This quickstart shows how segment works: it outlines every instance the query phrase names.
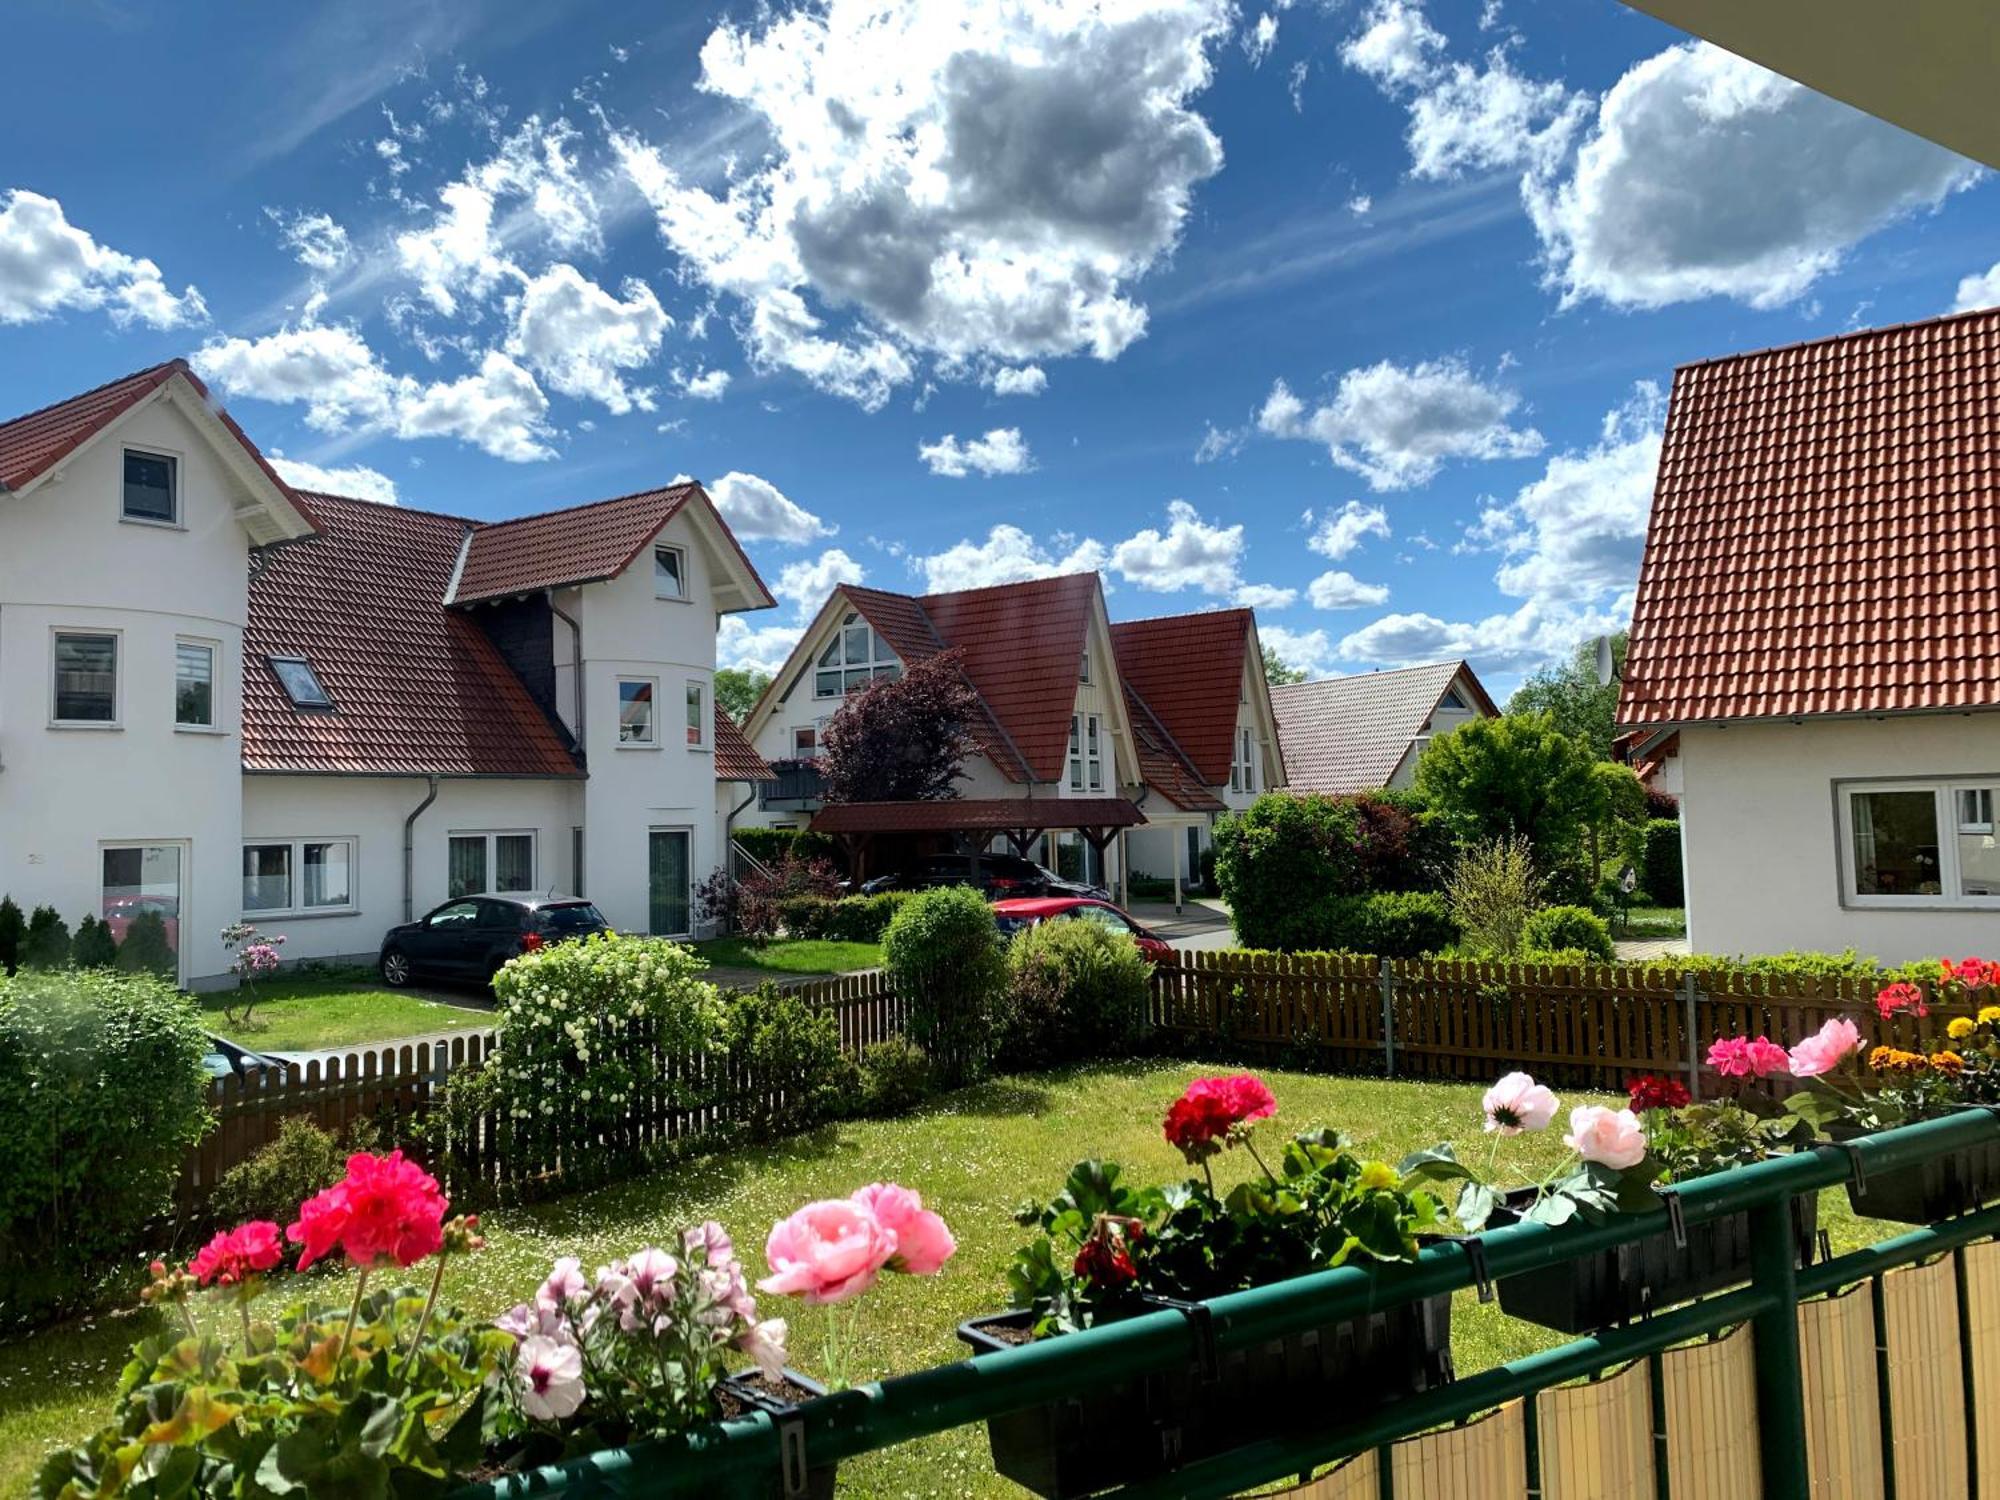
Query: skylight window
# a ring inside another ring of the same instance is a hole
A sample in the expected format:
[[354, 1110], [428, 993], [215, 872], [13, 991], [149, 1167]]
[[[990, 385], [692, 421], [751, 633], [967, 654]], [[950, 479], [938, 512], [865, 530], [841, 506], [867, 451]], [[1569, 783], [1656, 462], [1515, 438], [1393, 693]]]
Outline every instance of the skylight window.
[[300, 709], [325, 711], [334, 709], [333, 701], [321, 683], [313, 667], [305, 658], [272, 656], [268, 660], [274, 674], [295, 707]]

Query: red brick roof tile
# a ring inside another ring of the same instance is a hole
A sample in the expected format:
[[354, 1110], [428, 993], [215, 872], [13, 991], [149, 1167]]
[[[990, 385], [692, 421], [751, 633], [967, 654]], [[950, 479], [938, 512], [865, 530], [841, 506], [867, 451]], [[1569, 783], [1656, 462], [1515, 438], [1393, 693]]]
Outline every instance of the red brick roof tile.
[[1241, 696], [1245, 654], [1253, 618], [1249, 610], [1232, 609], [1112, 624], [1111, 629], [1119, 672], [1126, 686], [1142, 698], [1208, 786], [1223, 785], [1229, 780]]
[[714, 753], [716, 777], [720, 781], [761, 781], [773, 778], [775, 772], [755, 751], [734, 719], [718, 706], [715, 713], [714, 728]]
[[849, 803], [824, 806], [812, 817], [810, 831], [830, 833], [883, 833], [1039, 830], [1058, 828], [1117, 828], [1146, 823], [1143, 813], [1132, 802], [1120, 797], [1075, 798], [1071, 797], [1021, 798]]
[[[581, 774], [563, 739], [478, 623], [442, 604], [464, 539], [477, 523], [438, 514], [316, 493], [308, 500], [323, 534], [271, 553], [250, 585], [249, 618], [244, 640], [243, 751], [246, 771], [479, 776], [575, 776]], [[331, 713], [296, 710], [270, 670], [268, 656], [305, 655], [336, 706]]]
[[609, 579], [618, 576], [696, 491], [694, 483], [684, 483], [585, 505], [482, 526], [475, 535], [451, 603], [462, 605]]
[[2000, 610], [1991, 581], [1991, 556], [2000, 528], [2000, 308], [1691, 364], [1676, 373], [1638, 591], [1618, 718], [1622, 726], [1649, 726], [1757, 718], [1959, 710], [2000, 706]]

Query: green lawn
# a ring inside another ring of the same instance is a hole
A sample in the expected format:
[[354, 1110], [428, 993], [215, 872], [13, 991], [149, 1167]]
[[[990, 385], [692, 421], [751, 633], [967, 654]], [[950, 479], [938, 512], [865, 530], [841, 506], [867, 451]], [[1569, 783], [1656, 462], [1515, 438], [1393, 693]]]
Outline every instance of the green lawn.
[[256, 1051], [310, 1050], [379, 1042], [493, 1023], [492, 1010], [476, 991], [440, 991], [437, 999], [418, 992], [388, 990], [364, 970], [327, 974], [285, 975], [259, 983], [256, 1002], [248, 1023], [232, 1022], [225, 1014], [222, 995], [199, 996], [207, 1028]]
[[[1072, 1160], [1094, 1154], [1116, 1158], [1138, 1179], [1172, 1179], [1186, 1170], [1158, 1128], [1166, 1106], [1193, 1075], [1216, 1070], [1195, 1064], [1150, 1062], [1001, 1080], [957, 1095], [911, 1118], [841, 1124], [779, 1145], [698, 1160], [629, 1184], [483, 1217], [490, 1248], [448, 1275], [449, 1293], [471, 1311], [490, 1316], [530, 1293], [556, 1254], [577, 1253], [589, 1269], [711, 1215], [731, 1229], [758, 1275], [767, 1226], [809, 1198], [843, 1196], [871, 1180], [892, 1179], [919, 1189], [959, 1237], [959, 1254], [936, 1281], [891, 1276], [864, 1301], [855, 1375], [867, 1379], [959, 1359], [958, 1321], [1005, 1305], [1003, 1270], [1023, 1235], [1009, 1215], [1018, 1200], [1054, 1191]], [[0, 1493], [19, 1493], [48, 1444], [80, 1435], [103, 1412], [128, 1342], [151, 1325], [151, 1313], [93, 1319], [0, 1347]], [[1264, 1133], [1328, 1123], [1348, 1132], [1363, 1151], [1392, 1161], [1410, 1149], [1451, 1137], [1467, 1148], [1479, 1137], [1479, 1087], [1321, 1077], [1265, 1070], [1281, 1109]], [[843, 1466], [844, 1493], [871, 1496], [1018, 1495], [990, 1471], [983, 1428], [967, 1428]], [[1460, 1372], [1467, 1373], [1560, 1341], [1558, 1336], [1507, 1319], [1466, 1291], [1456, 1301], [1453, 1339]], [[811, 1373], [819, 1363], [821, 1314], [767, 1298], [764, 1308], [793, 1320], [793, 1364]], [[1838, 1252], [1894, 1232], [1855, 1220], [1837, 1191], [1821, 1207]], [[1563, 1149], [1554, 1130], [1507, 1144], [1506, 1153], [1524, 1170], [1550, 1166]], [[1233, 1151], [1216, 1174], [1230, 1180], [1250, 1164]]]
[[879, 967], [883, 961], [881, 945], [872, 943], [785, 939], [763, 940], [734, 937], [692, 942], [689, 946], [713, 966], [764, 970], [776, 974], [817, 974], [844, 973]]
[[1685, 937], [1687, 928], [1685, 908], [1679, 907], [1657, 907], [1635, 906], [1629, 910], [1626, 921], [1612, 923], [1616, 938], [1649, 939]]

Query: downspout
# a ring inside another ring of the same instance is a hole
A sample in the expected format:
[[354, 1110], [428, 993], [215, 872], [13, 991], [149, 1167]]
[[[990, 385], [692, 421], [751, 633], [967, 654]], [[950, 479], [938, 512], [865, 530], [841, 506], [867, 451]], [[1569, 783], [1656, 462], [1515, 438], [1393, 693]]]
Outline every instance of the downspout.
[[403, 921], [408, 923], [414, 920], [414, 827], [417, 820], [436, 800], [439, 790], [439, 776], [431, 775], [427, 778], [428, 786], [426, 797], [405, 818], [402, 853], [403, 893], [402, 897]]
[[572, 660], [575, 720], [574, 736], [579, 750], [587, 756], [585, 733], [585, 701], [583, 659], [580, 623], [556, 604], [553, 589], [546, 589], [545, 597], [552, 614], [569, 626], [572, 637]]

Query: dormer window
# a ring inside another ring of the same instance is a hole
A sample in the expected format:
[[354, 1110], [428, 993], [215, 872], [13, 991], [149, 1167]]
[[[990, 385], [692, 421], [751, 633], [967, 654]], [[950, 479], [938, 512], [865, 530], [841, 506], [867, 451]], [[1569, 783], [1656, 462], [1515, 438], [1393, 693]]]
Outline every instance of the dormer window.
[[295, 708], [313, 711], [331, 711], [335, 705], [308, 660], [301, 656], [273, 656], [268, 658], [270, 667]]
[[679, 548], [658, 545], [654, 550], [654, 570], [656, 598], [678, 600], [686, 598], [685, 556]]
[[179, 521], [177, 483], [177, 462], [173, 457], [126, 449], [124, 456], [122, 512], [123, 519], [156, 524], [176, 525]]

